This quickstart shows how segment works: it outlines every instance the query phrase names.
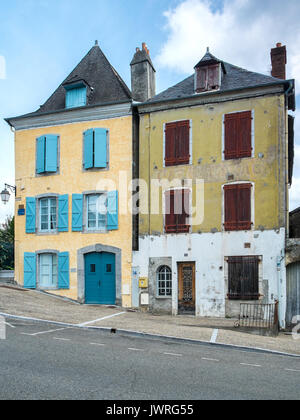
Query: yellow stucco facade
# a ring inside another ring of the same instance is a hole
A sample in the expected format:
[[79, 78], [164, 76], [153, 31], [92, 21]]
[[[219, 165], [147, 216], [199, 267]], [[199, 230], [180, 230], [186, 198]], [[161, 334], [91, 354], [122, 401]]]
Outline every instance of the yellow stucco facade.
[[[127, 307], [131, 306], [131, 274], [132, 252], [132, 219], [130, 214], [119, 211], [119, 230], [99, 233], [72, 232], [72, 194], [81, 194], [85, 192], [99, 190], [99, 181], [114, 181], [116, 189], [120, 192], [125, 191], [119, 184], [121, 171], [121, 182], [130, 181], [132, 176], [132, 115], [122, 117], [103, 120], [74, 123], [41, 128], [16, 131], [15, 138], [15, 160], [17, 193], [16, 210], [15, 278], [18, 284], [23, 285], [24, 257], [25, 252], [34, 253], [40, 250], [55, 250], [70, 253], [70, 289], [52, 291], [52, 293], [76, 300], [78, 295], [77, 272], [77, 251], [82, 248], [98, 244], [119, 248], [122, 253], [121, 275], [122, 279], [122, 290], [127, 290], [122, 295], [122, 306]], [[26, 197], [36, 197], [42, 194], [69, 194], [69, 225], [68, 232], [61, 232], [54, 234], [26, 234], [25, 226], [26, 216], [18, 216], [18, 211], [20, 204], [26, 206]], [[109, 130], [109, 165], [108, 169], [87, 171], [83, 169], [83, 132], [91, 128], [105, 128]], [[36, 175], [36, 138], [48, 134], [54, 134], [59, 136], [59, 170], [57, 174], [41, 176]], [[119, 201], [124, 204], [126, 197]]]
[[[140, 123], [140, 178], [147, 180], [156, 179], [178, 180], [192, 179], [195, 186], [196, 179], [204, 180], [204, 217], [202, 222], [192, 226], [192, 233], [217, 231], [221, 232], [223, 228], [222, 218], [223, 207], [222, 202], [223, 198], [222, 189], [223, 185], [231, 182], [248, 181], [254, 183], [254, 223], [253, 230], [267, 229], [278, 229], [285, 226], [286, 220], [285, 198], [286, 168], [285, 156], [286, 138], [285, 134], [286, 120], [285, 98], [283, 94], [269, 95], [202, 105], [188, 106], [142, 113]], [[224, 144], [223, 117], [227, 114], [241, 111], [252, 111], [253, 120], [252, 125], [252, 135], [253, 157], [240, 159], [224, 160], [223, 154]], [[182, 120], [191, 120], [191, 137], [192, 161], [190, 165], [164, 167], [164, 124]], [[140, 235], [150, 235], [164, 232], [161, 190], [160, 193], [160, 214], [140, 215]], [[193, 206], [196, 206], [196, 188], [193, 188]], [[151, 205], [151, 194], [149, 194], [149, 208]]]

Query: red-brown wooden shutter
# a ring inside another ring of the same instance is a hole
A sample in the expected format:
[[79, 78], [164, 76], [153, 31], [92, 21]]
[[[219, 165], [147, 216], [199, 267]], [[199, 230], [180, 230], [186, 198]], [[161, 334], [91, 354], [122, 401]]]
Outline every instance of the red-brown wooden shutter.
[[238, 121], [236, 117], [234, 116], [237, 114], [227, 114], [229, 115], [225, 115], [225, 159], [233, 159], [238, 157], [237, 130], [238, 132]]
[[180, 190], [176, 191], [177, 195], [177, 199], [176, 199], [180, 204], [181, 202], [181, 214], [177, 214], [177, 232], [189, 232], [189, 227], [190, 227], [187, 223], [190, 211], [189, 206], [190, 208], [190, 195], [189, 190], [185, 189], [184, 190]]
[[208, 89], [218, 89], [220, 84], [220, 66], [218, 63], [217, 65], [213, 65], [208, 67]]
[[181, 121], [177, 123], [177, 136], [176, 141], [177, 145], [176, 150], [176, 158], [177, 164], [189, 164], [190, 160], [190, 124], [189, 120], [185, 121]]
[[168, 123], [170, 124], [166, 124], [165, 131], [165, 166], [171, 166], [175, 164], [176, 164], [176, 136], [177, 128], [176, 123]]
[[208, 80], [208, 70], [209, 69], [201, 67], [203, 68], [199, 68], [195, 71], [197, 71], [196, 82], [196, 92], [202, 92], [207, 90]]
[[247, 111], [249, 112], [242, 112], [237, 115], [239, 115], [238, 134], [238, 149], [239, 156], [240, 158], [247, 157], [251, 157], [252, 153], [251, 131], [252, 119], [252, 115], [251, 111]]
[[225, 204], [224, 202], [225, 208], [225, 230], [228, 231], [232, 231], [237, 230], [237, 221], [238, 217], [237, 212], [237, 192], [238, 190], [237, 185], [229, 185], [231, 186], [226, 186], [224, 187], [225, 199]]
[[242, 112], [230, 114], [225, 115], [225, 159], [233, 159], [247, 157], [251, 157], [252, 153], [251, 134], [252, 116], [251, 111], [245, 111], [247, 112]]
[[174, 191], [169, 191], [165, 193], [165, 227], [166, 233], [176, 233], [177, 226], [176, 223], [176, 216], [174, 210], [175, 206], [175, 202]]
[[250, 184], [239, 184], [238, 187], [237, 212], [237, 229], [240, 230], [250, 230], [251, 228], [251, 191], [252, 185]]

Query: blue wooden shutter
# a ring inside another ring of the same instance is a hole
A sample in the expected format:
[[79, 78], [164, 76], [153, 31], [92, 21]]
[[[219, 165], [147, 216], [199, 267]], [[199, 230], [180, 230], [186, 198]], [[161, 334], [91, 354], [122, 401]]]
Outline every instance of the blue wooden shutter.
[[74, 232], [78, 231], [82, 231], [83, 227], [83, 195], [79, 194], [73, 194], [72, 199], [72, 229]]
[[107, 166], [107, 146], [108, 130], [104, 128], [98, 128], [94, 130], [94, 167], [97, 168], [106, 168]]
[[27, 197], [26, 200], [26, 233], [29, 234], [35, 233], [36, 229], [36, 199], [31, 197]]
[[119, 226], [118, 225], [118, 191], [107, 192], [107, 229], [110, 230], [118, 230]]
[[67, 252], [63, 252], [65, 253], [60, 253], [58, 256], [58, 288], [61, 289], [68, 289], [70, 288], [70, 284], [69, 263], [69, 253]]
[[58, 136], [54, 135], [47, 135], [46, 138], [46, 158], [45, 171], [48, 172], [57, 172], [58, 164], [57, 165], [58, 144]]
[[37, 288], [36, 287], [36, 254], [34, 253], [24, 253], [24, 288], [33, 289]]
[[58, 231], [61, 232], [68, 232], [69, 212], [69, 196], [67, 195], [63, 195], [58, 197]]
[[85, 169], [89, 169], [94, 167], [94, 129], [89, 129], [91, 130], [87, 130], [84, 134], [84, 167]]
[[75, 88], [71, 89], [66, 92], [66, 108], [71, 108], [85, 106], [87, 101], [87, 91], [86, 87], [78, 87], [80, 88]]
[[37, 138], [36, 142], [37, 142], [36, 161], [36, 173], [40, 174], [45, 172], [45, 145], [46, 139], [45, 141], [45, 136], [40, 136], [42, 137]]

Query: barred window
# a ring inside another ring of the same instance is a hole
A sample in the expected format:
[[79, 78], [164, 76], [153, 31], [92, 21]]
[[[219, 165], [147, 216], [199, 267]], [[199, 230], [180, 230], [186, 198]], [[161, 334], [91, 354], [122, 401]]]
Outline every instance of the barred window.
[[158, 269], [157, 274], [158, 295], [160, 297], [171, 297], [172, 295], [172, 273], [171, 269], [167, 266], [163, 266]]

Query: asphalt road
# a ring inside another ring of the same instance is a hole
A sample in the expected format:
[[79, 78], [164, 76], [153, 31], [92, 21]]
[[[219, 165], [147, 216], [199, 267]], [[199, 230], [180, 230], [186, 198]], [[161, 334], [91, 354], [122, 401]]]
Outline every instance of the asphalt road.
[[140, 338], [131, 338], [99, 331], [78, 329], [63, 329], [59, 326], [17, 321], [8, 321], [11, 326], [7, 325], [7, 340], [0, 340], [0, 400], [34, 399], [52, 399], [159, 400], [245, 399], [275, 399], [284, 400], [293, 399], [300, 400], [300, 359], [274, 355], [212, 347], [204, 345], [181, 344]]

